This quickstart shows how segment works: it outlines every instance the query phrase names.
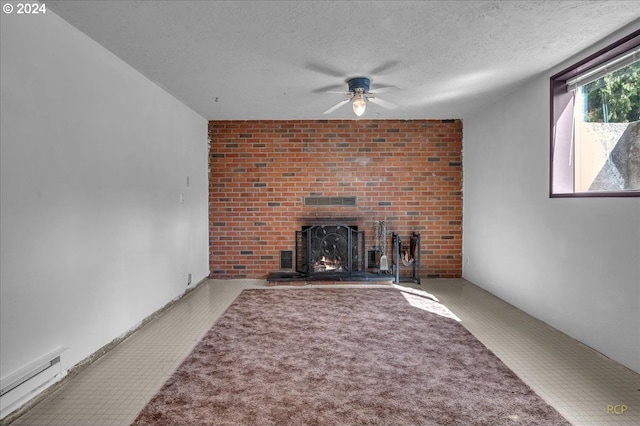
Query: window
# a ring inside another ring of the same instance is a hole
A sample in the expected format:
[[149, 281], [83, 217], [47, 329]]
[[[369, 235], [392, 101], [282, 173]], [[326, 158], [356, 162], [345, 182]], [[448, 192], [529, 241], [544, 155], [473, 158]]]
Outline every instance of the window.
[[551, 77], [551, 139], [550, 196], [555, 197], [584, 196], [640, 196], [640, 30]]

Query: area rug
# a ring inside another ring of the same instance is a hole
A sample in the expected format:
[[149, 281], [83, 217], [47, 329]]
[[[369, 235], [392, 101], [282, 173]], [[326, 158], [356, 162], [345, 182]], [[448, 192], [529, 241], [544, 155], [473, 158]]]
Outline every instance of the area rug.
[[136, 418], [134, 425], [493, 425], [570, 425], [563, 417], [536, 394], [456, 320], [445, 315], [446, 309], [429, 309], [429, 304], [436, 306], [436, 302], [425, 300], [426, 304], [412, 303], [408, 299], [421, 297], [392, 289], [306, 288], [286, 290], [244, 290]]

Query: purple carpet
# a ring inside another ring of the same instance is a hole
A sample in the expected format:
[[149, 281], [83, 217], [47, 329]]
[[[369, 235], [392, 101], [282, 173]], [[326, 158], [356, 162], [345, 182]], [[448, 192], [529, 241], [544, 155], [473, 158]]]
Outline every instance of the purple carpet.
[[[570, 425], [559, 413], [546, 403], [457, 321], [410, 304], [406, 298], [422, 299], [393, 289], [303, 289], [290, 290], [245, 290], [210, 330], [138, 416], [134, 425], [493, 425]], [[436, 302], [424, 298], [424, 306], [438, 308]]]

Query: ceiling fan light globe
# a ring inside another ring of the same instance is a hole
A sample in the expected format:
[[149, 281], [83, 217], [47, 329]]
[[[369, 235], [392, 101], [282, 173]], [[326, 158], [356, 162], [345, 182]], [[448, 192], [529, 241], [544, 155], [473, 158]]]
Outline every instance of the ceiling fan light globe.
[[364, 113], [366, 109], [366, 102], [364, 98], [365, 97], [361, 95], [357, 95], [353, 101], [352, 105], [354, 113], [358, 116], [362, 116]]

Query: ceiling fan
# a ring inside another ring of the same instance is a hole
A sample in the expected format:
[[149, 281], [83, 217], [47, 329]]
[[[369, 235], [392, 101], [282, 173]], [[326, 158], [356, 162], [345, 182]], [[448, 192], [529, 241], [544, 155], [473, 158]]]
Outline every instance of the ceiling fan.
[[336, 92], [330, 91], [326, 93], [340, 93], [347, 97], [342, 101], [322, 113], [328, 114], [336, 110], [345, 104], [352, 101], [353, 111], [358, 116], [362, 116], [366, 109], [366, 100], [390, 110], [394, 110], [397, 106], [390, 102], [379, 99], [376, 95], [383, 92], [398, 89], [396, 86], [382, 86], [370, 91], [370, 79], [365, 77], [355, 77], [346, 81], [349, 87], [348, 92]]

